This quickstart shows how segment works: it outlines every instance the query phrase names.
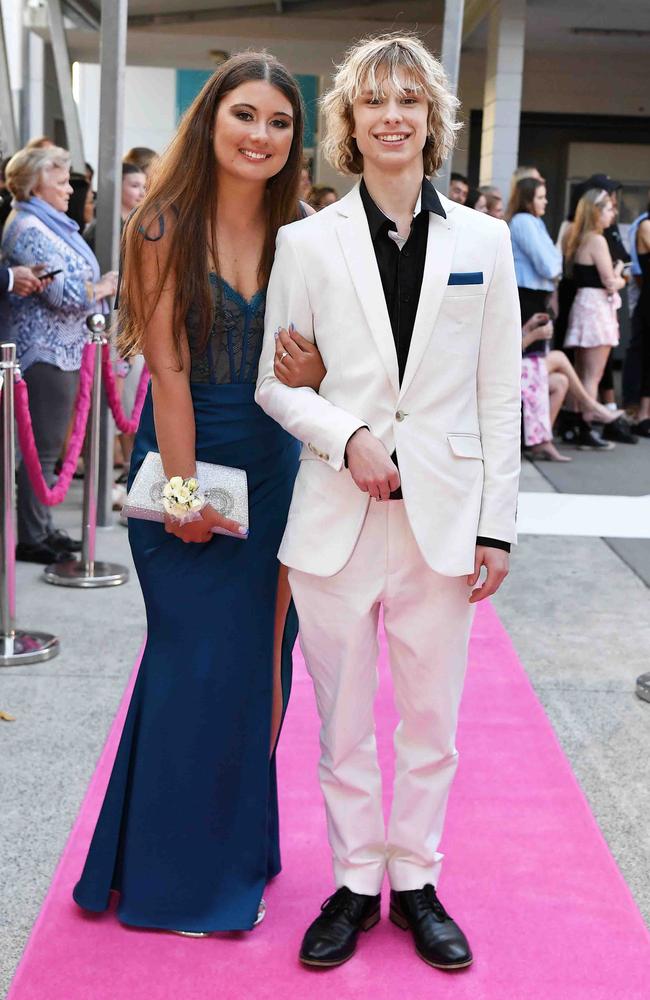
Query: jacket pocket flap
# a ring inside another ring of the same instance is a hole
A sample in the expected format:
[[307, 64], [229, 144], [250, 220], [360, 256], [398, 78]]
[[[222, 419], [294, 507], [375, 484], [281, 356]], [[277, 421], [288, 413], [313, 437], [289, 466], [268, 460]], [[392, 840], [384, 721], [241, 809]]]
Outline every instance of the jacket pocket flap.
[[478, 435], [465, 434], [459, 433], [451, 433], [446, 436], [452, 451], [457, 457], [483, 459], [483, 454], [482, 447], [480, 439]]

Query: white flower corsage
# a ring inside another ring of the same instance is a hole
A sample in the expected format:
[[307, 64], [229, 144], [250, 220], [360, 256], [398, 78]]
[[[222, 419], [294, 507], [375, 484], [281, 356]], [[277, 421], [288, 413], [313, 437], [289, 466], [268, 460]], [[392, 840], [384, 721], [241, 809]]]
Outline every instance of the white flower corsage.
[[200, 519], [200, 512], [205, 505], [205, 499], [199, 491], [199, 482], [193, 478], [184, 479], [178, 475], [168, 480], [162, 490], [162, 502], [166, 513], [182, 524]]

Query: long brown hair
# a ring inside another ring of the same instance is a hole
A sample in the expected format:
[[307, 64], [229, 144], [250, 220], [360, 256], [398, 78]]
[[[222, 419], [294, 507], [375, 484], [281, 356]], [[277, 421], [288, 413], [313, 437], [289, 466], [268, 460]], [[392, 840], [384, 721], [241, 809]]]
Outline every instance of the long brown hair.
[[564, 253], [567, 264], [571, 265], [580, 246], [587, 236], [593, 232], [602, 233], [603, 227], [600, 220], [602, 210], [609, 198], [609, 194], [605, 190], [599, 189], [591, 189], [584, 194], [578, 202], [573, 222], [568, 229], [564, 239]]
[[505, 216], [509, 222], [515, 214], [526, 213], [534, 214], [533, 203], [536, 192], [540, 187], [545, 186], [545, 181], [538, 178], [530, 177], [524, 177], [517, 181], [512, 191]]
[[[304, 109], [298, 85], [286, 68], [269, 53], [246, 52], [231, 57], [209, 79], [184, 116], [175, 137], [154, 170], [146, 197], [126, 223], [122, 240], [122, 277], [120, 289], [120, 331], [117, 348], [124, 357], [141, 351], [146, 327], [155, 309], [170, 274], [182, 275], [182, 279], [174, 283], [173, 334], [179, 361], [181, 356], [181, 333], [189, 309], [197, 319], [200, 339], [207, 343], [214, 317], [214, 308], [206, 262], [206, 251], [209, 246], [216, 267], [219, 262], [214, 223], [217, 201], [216, 180], [217, 176], [213, 142], [216, 114], [221, 100], [241, 84], [256, 80], [265, 81], [280, 90], [293, 107], [293, 137], [287, 161], [281, 170], [267, 182], [266, 212], [267, 216], [266, 236], [258, 270], [260, 285], [265, 284], [270, 274], [278, 228], [299, 218], [298, 195], [301, 166]], [[157, 240], [165, 233], [166, 220], [176, 230], [165, 249], [153, 293], [145, 296], [142, 251], [145, 240]]]

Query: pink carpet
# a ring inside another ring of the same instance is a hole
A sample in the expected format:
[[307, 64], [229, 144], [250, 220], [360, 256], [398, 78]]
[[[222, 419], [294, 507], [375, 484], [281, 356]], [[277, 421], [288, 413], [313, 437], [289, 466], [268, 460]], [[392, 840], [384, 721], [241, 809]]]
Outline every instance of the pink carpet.
[[[294, 692], [279, 754], [285, 870], [266, 893], [270, 911], [264, 924], [252, 934], [222, 935], [198, 941], [122, 928], [112, 914], [85, 917], [72, 902], [70, 892], [80, 871], [119, 737], [125, 706], [120, 710], [11, 989], [9, 1000], [262, 1000], [284, 996], [289, 1000], [413, 1000], [430, 996], [442, 1000], [643, 1000], [650, 998], [650, 938], [506, 634], [492, 608], [480, 606], [474, 630], [470, 668], [459, 737], [461, 764], [452, 796], [443, 848], [447, 854], [440, 895], [470, 936], [476, 958], [473, 968], [451, 975], [429, 968], [415, 956], [409, 936], [385, 920], [361, 939], [357, 956], [345, 966], [327, 972], [302, 969], [296, 957], [302, 933], [331, 887], [321, 802], [316, 780], [317, 724], [310, 682], [297, 655]], [[381, 750], [388, 773], [394, 712], [386, 672], [376, 707]]]

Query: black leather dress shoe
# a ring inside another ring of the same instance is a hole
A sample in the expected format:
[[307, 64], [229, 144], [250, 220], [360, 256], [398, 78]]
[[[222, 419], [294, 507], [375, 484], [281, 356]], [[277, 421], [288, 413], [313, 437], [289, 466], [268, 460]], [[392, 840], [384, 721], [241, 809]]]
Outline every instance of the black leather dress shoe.
[[80, 552], [82, 548], [82, 541], [72, 538], [64, 531], [57, 529], [50, 534], [46, 540], [46, 544], [56, 551], [70, 554]]
[[390, 906], [390, 920], [404, 930], [411, 930], [418, 955], [432, 967], [447, 970], [461, 969], [471, 965], [473, 958], [467, 939], [462, 931], [445, 910], [438, 899], [433, 885], [427, 884], [422, 889], [398, 892], [391, 889]]
[[379, 922], [381, 895], [371, 896], [354, 893], [348, 888], [343, 886], [323, 903], [320, 916], [310, 925], [304, 937], [299, 957], [301, 962], [307, 965], [321, 967], [334, 967], [342, 964], [352, 957], [356, 949], [358, 935], [360, 930], [367, 931]]
[[46, 565], [64, 561], [70, 558], [70, 554], [54, 549], [45, 541], [41, 543], [32, 545], [18, 542], [15, 552], [16, 561], [28, 562]]

